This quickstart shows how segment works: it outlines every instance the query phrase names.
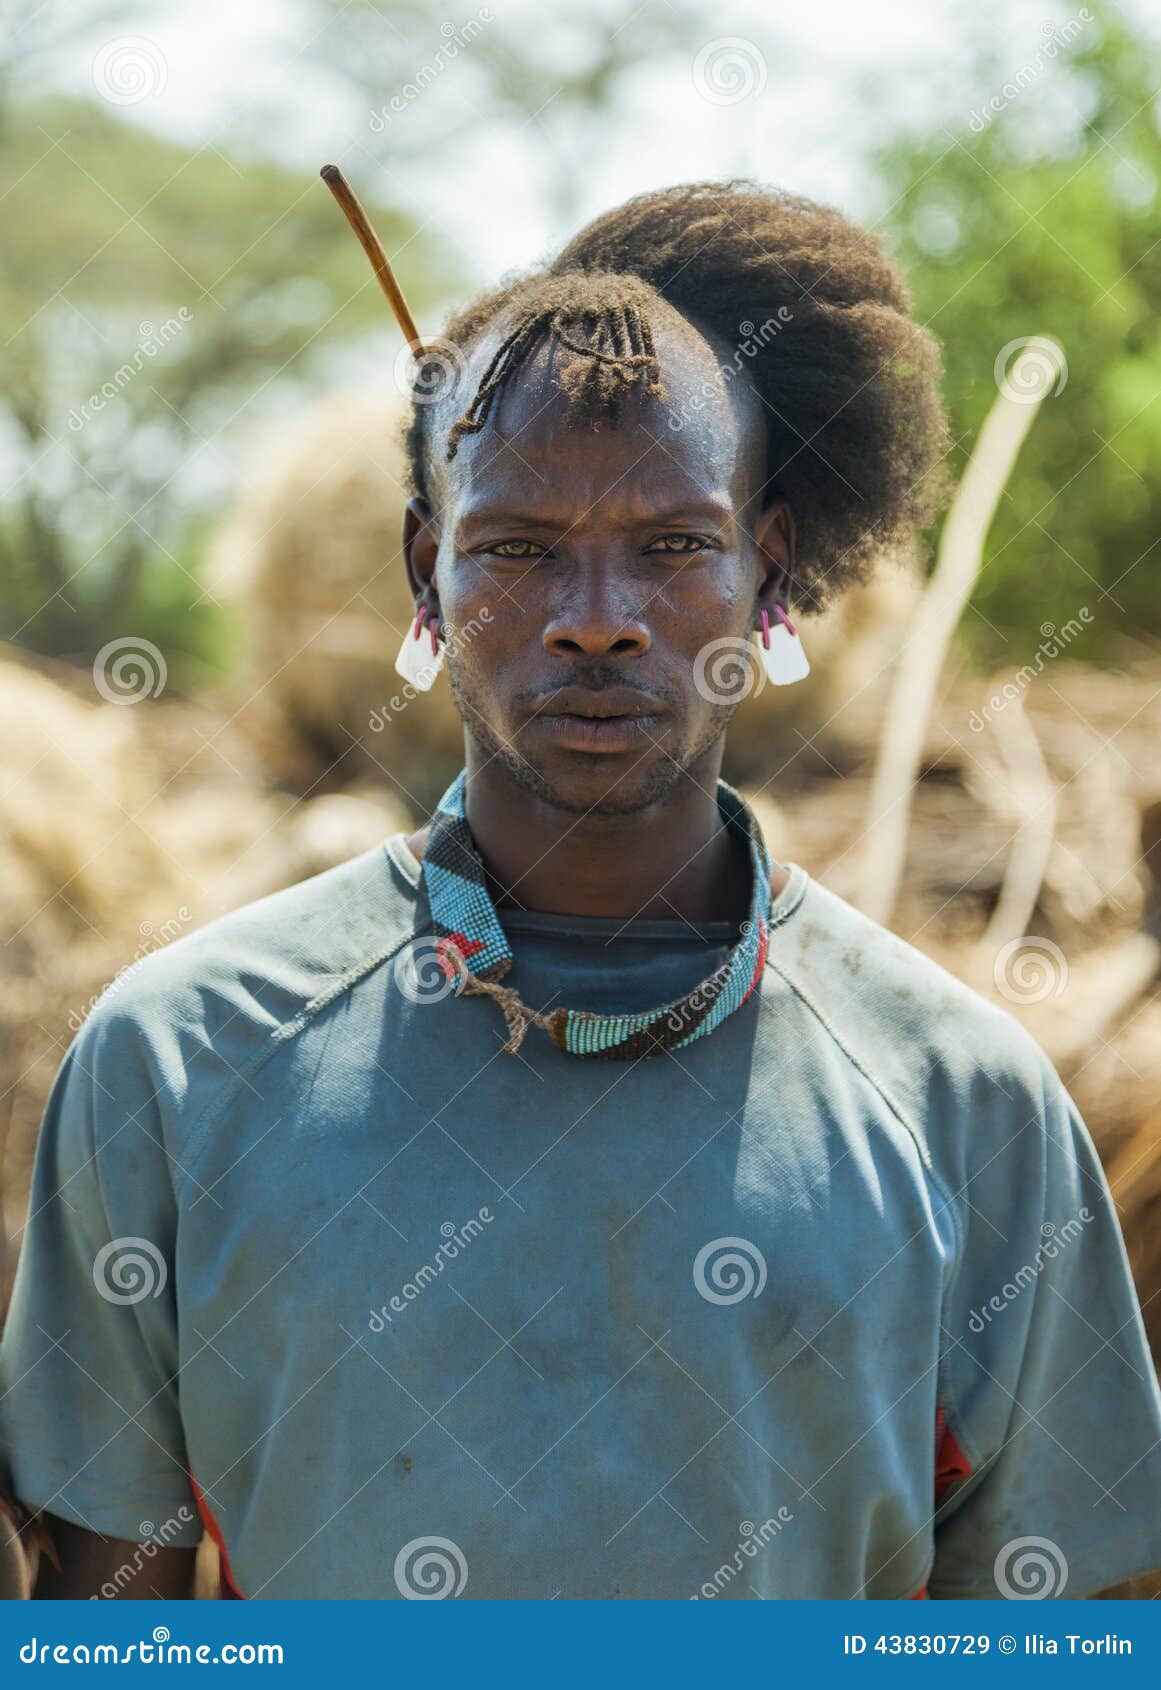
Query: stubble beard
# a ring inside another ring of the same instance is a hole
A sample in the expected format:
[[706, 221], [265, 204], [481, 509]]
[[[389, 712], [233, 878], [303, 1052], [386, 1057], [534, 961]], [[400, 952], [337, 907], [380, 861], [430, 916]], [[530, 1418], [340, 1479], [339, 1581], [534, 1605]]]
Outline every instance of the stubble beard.
[[496, 761], [504, 768], [516, 786], [552, 808], [571, 815], [625, 816], [640, 813], [660, 803], [686, 776], [689, 770], [722, 739], [739, 703], [718, 706], [700, 737], [676, 755], [666, 750], [649, 764], [641, 780], [634, 779], [634, 764], [615, 778], [606, 793], [596, 800], [578, 801], [559, 787], [523, 753], [513, 740], [506, 740], [495, 731], [467, 692], [454, 668], [449, 664], [448, 677], [455, 705], [468, 736], [474, 741], [486, 761]]

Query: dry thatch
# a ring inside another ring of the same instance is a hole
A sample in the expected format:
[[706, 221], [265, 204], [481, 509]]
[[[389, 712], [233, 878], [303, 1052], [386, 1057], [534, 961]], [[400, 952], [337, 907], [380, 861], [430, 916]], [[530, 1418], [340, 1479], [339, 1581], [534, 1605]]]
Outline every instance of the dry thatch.
[[[70, 675], [68, 685], [22, 661], [0, 659], [0, 712], [22, 730], [0, 739], [0, 789], [4, 794], [0, 857], [0, 942], [5, 960], [0, 1025], [0, 1209], [11, 1235], [22, 1217], [37, 1126], [53, 1075], [71, 1038], [100, 994], [125, 967], [222, 912], [351, 857], [404, 824], [405, 812], [376, 789], [330, 794], [304, 800], [271, 789], [267, 776], [225, 719], [194, 705], [141, 704], [125, 708], [84, 698], [92, 690]], [[0, 1225], [0, 1311], [5, 1304], [10, 1270]]]

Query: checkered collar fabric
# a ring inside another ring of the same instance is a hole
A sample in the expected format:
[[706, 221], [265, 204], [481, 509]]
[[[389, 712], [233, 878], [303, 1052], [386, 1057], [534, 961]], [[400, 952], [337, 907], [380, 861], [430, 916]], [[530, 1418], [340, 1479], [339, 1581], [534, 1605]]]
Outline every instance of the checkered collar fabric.
[[604, 1014], [561, 1007], [542, 1017], [521, 1004], [515, 992], [486, 984], [499, 981], [513, 964], [513, 954], [486, 886], [483, 866], [468, 827], [465, 810], [465, 770], [461, 772], [440, 801], [432, 821], [422, 863], [422, 885], [441, 962], [446, 973], [462, 975], [461, 985], [493, 993], [501, 1002], [510, 1025], [519, 1029], [507, 1048], [515, 1050], [528, 1024], [542, 1025], [561, 1051], [577, 1056], [633, 1060], [681, 1048], [710, 1033], [747, 1000], [761, 979], [766, 959], [772, 898], [771, 863], [756, 819], [739, 793], [721, 780], [716, 799], [725, 824], [747, 841], [752, 867], [751, 904], [738, 941], [720, 967], [681, 999], [632, 1014]]

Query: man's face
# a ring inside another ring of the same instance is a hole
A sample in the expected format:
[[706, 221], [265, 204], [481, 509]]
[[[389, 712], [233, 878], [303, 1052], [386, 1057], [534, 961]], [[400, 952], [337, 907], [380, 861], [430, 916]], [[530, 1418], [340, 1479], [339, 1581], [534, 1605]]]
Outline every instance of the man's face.
[[[552, 349], [546, 349], [502, 391], [482, 432], [464, 437], [454, 462], [437, 466], [439, 510], [409, 549], [413, 575], [434, 585], [446, 636], [450, 682], [468, 735], [470, 767], [496, 758], [522, 787], [566, 812], [628, 813], [655, 802], [687, 772], [713, 783], [720, 760], [722, 735], [742, 693], [737, 663], [731, 688], [707, 679], [699, 657], [713, 641], [732, 641], [741, 653], [752, 632], [759, 591], [785, 560], [785, 523], [754, 507], [765, 445], [754, 399], [720, 374], [720, 356], [676, 312], [654, 328], [666, 398], [659, 400], [629, 390], [618, 425], [572, 424], [554, 378]], [[473, 355], [455, 403], [461, 409], [494, 349], [492, 336]], [[447, 419], [441, 414], [432, 452], [441, 459]]]

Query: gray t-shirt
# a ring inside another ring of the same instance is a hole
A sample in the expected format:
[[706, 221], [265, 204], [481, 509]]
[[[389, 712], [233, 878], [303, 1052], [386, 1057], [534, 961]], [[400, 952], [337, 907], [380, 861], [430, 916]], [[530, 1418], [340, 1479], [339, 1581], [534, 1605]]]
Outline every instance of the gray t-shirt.
[[[609, 1061], [565, 1055], [536, 1027], [513, 1056], [497, 1004], [405, 965], [424, 922], [418, 865], [399, 835], [348, 864], [224, 918], [148, 959], [99, 1004], [67, 1055], [47, 1112], [15, 1297], [0, 1353], [0, 1440], [24, 1500], [112, 1536], [194, 1543], [198, 1491], [246, 1597], [695, 1598], [992, 1597], [1041, 1570], [1079, 1596], [1161, 1563], [1161, 1409], [1113, 1207], [1086, 1129], [1049, 1061], [1019, 1023], [790, 864], [759, 989], [705, 1039], [643, 1061]], [[731, 930], [504, 915], [525, 1002], [616, 1011], [652, 1006], [688, 990], [728, 954]]]

